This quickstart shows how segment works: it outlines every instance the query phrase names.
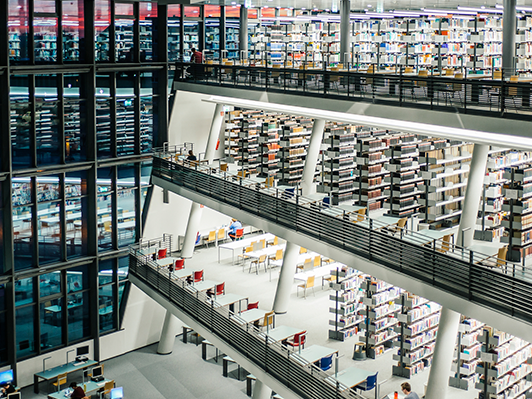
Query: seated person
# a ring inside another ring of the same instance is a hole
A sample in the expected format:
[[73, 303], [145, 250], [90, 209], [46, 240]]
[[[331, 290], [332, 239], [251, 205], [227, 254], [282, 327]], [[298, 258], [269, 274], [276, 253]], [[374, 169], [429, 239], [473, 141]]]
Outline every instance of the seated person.
[[194, 154], [192, 150], [190, 150], [189, 153], [188, 157], [187, 155], [187, 160], [190, 161], [197, 161], [197, 157]]
[[72, 398], [70, 399], [89, 399], [89, 397], [87, 396], [82, 388], [78, 386], [76, 382], [72, 382], [69, 387], [73, 389], [73, 391], [70, 397]]
[[3, 398], [6, 397], [10, 394], [16, 392], [15, 388], [12, 384], [11, 382], [7, 382], [3, 384], [2, 385], [0, 398], [1, 397]]
[[241, 222], [234, 218], [230, 220], [232, 222], [230, 226], [229, 227], [229, 232], [228, 234], [230, 238], [234, 241], [236, 238], [236, 232], [237, 230], [242, 228], [242, 226]]

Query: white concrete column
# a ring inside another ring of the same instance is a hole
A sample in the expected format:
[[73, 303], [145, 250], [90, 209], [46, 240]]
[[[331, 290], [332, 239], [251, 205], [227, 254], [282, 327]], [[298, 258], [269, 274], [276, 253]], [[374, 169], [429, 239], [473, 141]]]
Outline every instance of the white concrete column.
[[[442, 308], [433, 358], [427, 385], [427, 390], [425, 399], [445, 399], [449, 383], [449, 378], [451, 370], [460, 319], [460, 314], [451, 310], [446, 308]], [[422, 393], [418, 392], [420, 398]]]
[[[350, 37], [351, 33], [350, 28], [350, 0], [340, 0], [340, 18], [341, 16], [340, 25], [340, 53], [341, 51], [340, 59], [342, 63], [347, 64], [350, 59]], [[343, 66], [346, 68], [348, 67], [345, 65]]]
[[307, 195], [314, 194], [316, 189], [314, 182], [314, 176], [322, 142], [325, 124], [325, 120], [321, 119], [315, 119], [313, 126], [306, 158], [301, 181], [302, 194], [303, 196]]
[[276, 292], [273, 309], [278, 314], [282, 314], [287, 312], [290, 295], [293, 284], [294, 276], [296, 269], [296, 264], [299, 253], [300, 247], [292, 242], [287, 242], [283, 258], [283, 264], [281, 269]]
[[216, 104], [216, 105], [213, 117], [206, 147], [205, 158], [209, 164], [214, 161], [214, 157], [217, 143], [220, 136], [220, 133], [224, 119], [224, 115], [223, 104]]
[[179, 326], [179, 321], [172, 313], [167, 310], [166, 313], [161, 334], [157, 351], [158, 354], [168, 354], [172, 353], [176, 335], [177, 335]]
[[191, 258], [194, 251], [197, 234], [198, 233], [203, 209], [201, 205], [197, 203], [192, 202], [188, 220], [187, 227], [184, 239], [183, 246], [181, 253], [181, 257], [186, 258]]
[[257, 379], [255, 383], [253, 388], [252, 399], [270, 399], [272, 394], [272, 389], [267, 386]]
[[515, 46], [516, 26], [516, 0], [503, 0], [504, 11], [503, 18], [503, 23], [502, 64], [505, 77], [509, 78], [512, 75], [516, 74], [514, 70], [515, 62], [516, 44]]
[[[489, 149], [489, 145], [479, 144], [474, 144], [474, 146], [470, 168], [469, 176], [464, 200], [462, 206], [462, 211], [456, 245], [462, 246], [462, 234], [464, 247], [468, 247], [473, 244], [473, 240], [479, 206], [482, 194]], [[468, 229], [467, 231], [463, 232], [464, 229]]]

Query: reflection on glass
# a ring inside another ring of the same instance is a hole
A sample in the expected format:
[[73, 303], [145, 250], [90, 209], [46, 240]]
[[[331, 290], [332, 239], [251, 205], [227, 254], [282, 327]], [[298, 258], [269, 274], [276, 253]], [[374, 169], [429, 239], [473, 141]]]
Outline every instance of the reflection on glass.
[[44, 165], [58, 163], [60, 154], [59, 131], [59, 126], [60, 122], [58, 108], [59, 104], [57, 96], [57, 79], [56, 75], [36, 75], [36, 115], [35, 113], [36, 133], [37, 161], [38, 165]]
[[45, 301], [40, 304], [40, 339], [41, 349], [44, 350], [59, 346], [62, 342], [62, 305], [63, 299], [61, 298]]
[[80, 49], [79, 47], [80, 41], [83, 37], [84, 28], [80, 26], [80, 21], [83, 21], [83, 0], [70, 0], [62, 2], [62, 12], [63, 14], [62, 19], [63, 41], [63, 60], [66, 62], [80, 61]]
[[33, 238], [31, 224], [32, 226], [32, 207], [27, 207], [21, 206], [13, 209], [13, 223], [14, 245], [14, 254], [15, 270], [21, 270], [33, 266], [33, 260], [32, 256], [33, 250]]
[[150, 179], [152, 167], [152, 161], [148, 162], [143, 162], [141, 165], [141, 176], [140, 180], [141, 190], [141, 202], [140, 207], [141, 205], [141, 215], [142, 217], [145, 211], [144, 206], [146, 198], [150, 184]]
[[12, 183], [12, 196], [13, 206], [16, 206], [28, 204], [32, 202], [31, 193], [31, 178], [27, 177], [14, 177]]
[[29, 61], [28, 50], [29, 17], [28, 0], [9, 0], [9, 18], [8, 22], [9, 36], [9, 56], [11, 61], [20, 62], [25, 62]]
[[17, 308], [15, 313], [16, 323], [17, 355], [18, 359], [29, 355], [35, 353], [34, 336], [34, 331], [35, 309], [35, 305], [30, 306], [25, 306], [21, 308]]
[[116, 260], [112, 259], [106, 259], [108, 260], [103, 260], [99, 262], [99, 270], [98, 277], [99, 285], [101, 286], [112, 283], [113, 281], [113, 266]]
[[78, 267], [67, 270], [67, 290], [69, 294], [83, 290], [88, 288], [88, 265], [84, 265]]
[[36, 178], [37, 180], [37, 198], [38, 202], [42, 202], [60, 199], [61, 191], [59, 182], [59, 178], [56, 176], [40, 176]]
[[50, 273], [44, 274], [39, 276], [40, 294], [40, 298], [56, 294], [61, 292], [61, 271], [55, 271]]
[[133, 62], [134, 42], [133, 30], [134, 26], [134, 19], [115, 19], [115, 37], [116, 49], [115, 56], [117, 62]]
[[31, 303], [33, 302], [33, 278], [28, 278], [24, 279], [18, 280], [15, 283], [15, 306], [19, 306]]
[[153, 132], [154, 120], [153, 97], [154, 74], [151, 72], [141, 74], [140, 105], [140, 130], [141, 152], [151, 152], [153, 147]]
[[117, 198], [118, 196], [118, 246], [121, 247], [129, 245], [135, 242], [135, 230], [136, 225], [135, 220], [135, 202], [136, 189], [131, 189], [129, 190], [124, 190], [118, 191]]
[[[4, 363], [8, 361], [7, 346], [7, 328], [1, 328], [0, 331], [0, 363]], [[6, 320], [7, 315], [5, 311], [4, 313], [0, 313], [0, 325], [6, 326], [7, 321]]]
[[12, 164], [14, 169], [28, 167], [32, 166], [32, 158], [30, 146], [30, 133], [33, 117], [32, 107], [29, 101], [29, 81], [27, 75], [19, 75], [11, 77], [10, 93], [11, 115], [11, 133], [12, 155]]
[[78, 162], [86, 159], [84, 144], [85, 142], [85, 129], [81, 129], [81, 121], [85, 119], [85, 114], [82, 115], [83, 106], [83, 101], [80, 101], [80, 75], [64, 75], [64, 82], [63, 92], [64, 100], [64, 119], [65, 141], [65, 158], [66, 162]]
[[106, 99], [97, 98], [96, 105], [96, 132], [97, 148], [98, 158], [108, 158], [112, 156], [111, 149], [111, 129], [110, 106], [110, 101]]
[[226, 19], [226, 40], [225, 49], [227, 50], [226, 57], [223, 58], [232, 59], [239, 59], [239, 31], [240, 23], [239, 12], [239, 8], [232, 8], [232, 10], [236, 10], [237, 13], [237, 17], [231, 17]]
[[57, 62], [57, 44], [58, 20], [54, 17], [34, 17], [34, 42], [35, 46], [34, 53], [36, 62]]
[[184, 61], [189, 62], [191, 59], [192, 54], [191, 50], [192, 48], [199, 49], [199, 22], [185, 21], [184, 24], [184, 51], [183, 58], [184, 56]]
[[109, 61], [109, 42], [110, 16], [110, 0], [95, 0], [95, 22], [94, 20], [95, 28], [95, 57], [96, 61]]
[[6, 294], [5, 290], [5, 286], [4, 284], [0, 284], [0, 311], [6, 310], [5, 309], [5, 298]]
[[168, 61], [176, 61], [180, 60], [180, 23], [181, 5], [168, 5]]
[[119, 282], [118, 293], [118, 299], [119, 307], [122, 308], [122, 306], [125, 306], [125, 302], [123, 305], [122, 301], [123, 295], [127, 282], [121, 282], [120, 284]]
[[103, 286], [99, 288], [99, 306], [100, 328], [100, 332], [103, 332], [111, 330], [115, 328], [114, 323], [113, 311], [114, 307], [114, 295], [113, 291], [115, 286], [114, 284], [108, 284], [110, 285]]
[[[65, 180], [65, 195], [67, 199], [70, 198], [79, 197], [86, 194], [85, 190], [87, 185], [86, 178], [86, 171], [78, 171], [66, 173]], [[81, 190], [83, 186], [83, 191]]]
[[134, 113], [135, 115], [134, 107], [135, 99], [132, 97], [129, 98], [121, 99], [116, 100], [116, 134], [117, 156], [130, 155], [134, 155], [134, 138], [135, 128]]
[[117, 183], [116, 181], [117, 190], [127, 189], [135, 187], [135, 168], [134, 164], [127, 164], [123, 165], [119, 165], [117, 169]]
[[210, 60], [218, 62], [220, 59], [220, 18], [206, 18], [205, 23], [205, 53], [204, 53], [206, 61]]
[[88, 291], [67, 296], [68, 306], [68, 335], [69, 343], [86, 338], [90, 336], [89, 311], [89, 298]]
[[38, 204], [38, 231], [39, 253], [39, 263], [42, 264], [61, 260], [61, 248], [60, 244], [61, 238], [61, 227], [60, 202], [50, 202], [52, 203]]
[[129, 256], [125, 256], [118, 259], [118, 277], [119, 281], [125, 280], [128, 278], [129, 264]]
[[52, 13], [52, 14], [56, 12], [55, 1], [56, 0], [34, 0], [34, 12], [37, 13]]
[[98, 213], [98, 245], [101, 250], [110, 249], [112, 248], [112, 230], [113, 226], [112, 213], [112, 199], [111, 195], [112, 191], [111, 180], [112, 176], [112, 172], [111, 168], [100, 168], [98, 171], [97, 189], [98, 193], [97, 203]]
[[154, 24], [157, 20], [157, 3], [149, 2], [141, 2], [139, 5], [140, 46], [140, 61], [153, 60], [155, 55], [153, 51], [153, 30]]
[[122, 16], [133, 16], [134, 10], [133, 4], [121, 3], [117, 2], [115, 5], [115, 15]]
[[86, 254], [86, 247], [85, 243], [86, 241], [83, 236], [83, 215], [86, 210], [86, 198], [71, 200], [67, 200], [66, 210], [66, 226], [67, 230], [66, 234], [67, 254], [68, 257], [72, 257], [84, 255]]

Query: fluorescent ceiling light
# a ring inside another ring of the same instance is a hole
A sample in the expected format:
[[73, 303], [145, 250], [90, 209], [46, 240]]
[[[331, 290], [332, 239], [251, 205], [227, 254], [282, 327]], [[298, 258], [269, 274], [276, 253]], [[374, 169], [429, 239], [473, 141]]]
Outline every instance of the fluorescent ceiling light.
[[496, 4], [495, 7], [496, 8], [500, 9], [504, 9], [504, 6], [500, 4]]
[[404, 16], [419, 17], [420, 15], [420, 13], [413, 12], [407, 11], [395, 10], [394, 9], [393, 14], [399, 16]]
[[454, 14], [471, 15], [475, 15], [478, 13], [474, 11], [468, 11], [440, 9], [431, 9], [423, 8], [422, 10], [430, 15], [445, 15]]
[[357, 124], [384, 129], [396, 130], [407, 133], [412, 133], [432, 137], [439, 137], [500, 147], [508, 147], [517, 150], [524, 150], [528, 151], [532, 149], [532, 138], [528, 137], [510, 135], [457, 128], [400, 120], [354, 114], [281, 104], [219, 96], [211, 96], [210, 98], [201, 100], [207, 102], [235, 106], [247, 109], [258, 109], [324, 120]]
[[480, 13], [495, 13], [502, 14], [505, 12], [504, 11], [500, 9], [490, 8], [467, 7], [457, 6], [458, 10], [465, 11], [472, 11]]
[[520, 6], [516, 6], [516, 10], [520, 11], [531, 12], [532, 12], [532, 7]]
[[373, 18], [394, 18], [395, 16], [391, 14], [387, 13], [380, 13], [370, 12], [366, 12], [365, 14]]

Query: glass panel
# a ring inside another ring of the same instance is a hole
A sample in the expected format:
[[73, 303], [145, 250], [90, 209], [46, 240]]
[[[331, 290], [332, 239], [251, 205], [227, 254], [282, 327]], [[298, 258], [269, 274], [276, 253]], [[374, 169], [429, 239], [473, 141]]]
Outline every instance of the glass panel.
[[168, 8], [168, 17], [180, 17], [181, 15], [181, 5], [176, 5], [172, 4], [171, 6], [169, 3]]
[[34, 0], [34, 12], [37, 13], [50, 13], [54, 14], [56, 11], [55, 4], [55, 0]]
[[151, 152], [153, 147], [153, 131], [154, 121], [153, 96], [154, 74], [151, 72], [146, 72], [141, 74], [141, 83], [140, 96], [141, 94], [140, 102], [140, 130], [141, 152]]
[[33, 207], [18, 207], [13, 209], [14, 239], [14, 254], [15, 270], [18, 271], [33, 266], [33, 245], [32, 222]]
[[18, 280], [15, 283], [15, 306], [20, 306], [26, 304], [32, 303], [34, 298], [33, 285], [33, 278], [28, 278], [24, 279]]
[[186, 21], [184, 24], [184, 53], [183, 57], [186, 62], [190, 61], [192, 54], [191, 50], [194, 48], [197, 50], [199, 49], [199, 22]]
[[[226, 55], [227, 59], [239, 59], [239, 33], [240, 21], [239, 17], [235, 18], [231, 17], [226, 19], [226, 42], [225, 47], [227, 51]], [[234, 9], [239, 13], [239, 7]], [[233, 8], [230, 9], [233, 10]]]
[[[78, 197], [86, 194], [87, 184], [85, 171], [80, 171], [76, 172], [70, 172], [65, 175], [65, 195], [67, 199], [69, 198]], [[67, 211], [71, 209], [67, 204]]]
[[110, 0], [95, 0], [95, 34], [96, 38], [95, 43], [95, 50], [96, 54], [95, 57], [96, 61], [109, 61], [109, 37], [111, 16], [110, 13]]
[[89, 311], [89, 294], [87, 290], [85, 292], [67, 296], [68, 306], [68, 337], [70, 343], [90, 336]]
[[121, 282], [120, 284], [119, 282], [118, 295], [118, 301], [120, 309], [121, 309], [124, 304], [122, 302], [123, 295], [125, 287], [127, 283], [128, 282]]
[[111, 184], [112, 172], [111, 168], [102, 168], [98, 170], [98, 174], [97, 189], [99, 194], [97, 199], [98, 217], [98, 247], [103, 250], [112, 248], [112, 230], [113, 226], [112, 213], [112, 198], [111, 193], [112, 188]]
[[51, 202], [53, 203], [39, 204], [38, 207], [38, 231], [39, 253], [39, 263], [42, 264], [61, 260], [61, 230], [60, 226], [61, 217], [60, 210], [61, 212], [60, 202]]
[[5, 310], [5, 306], [6, 306], [5, 302], [6, 296], [5, 286], [4, 284], [0, 284], [0, 311], [1, 311]]
[[[7, 328], [0, 328], [0, 363], [4, 363], [8, 361], [7, 346]], [[0, 313], [0, 325], [5, 326], [7, 326], [7, 319], [6, 321], [7, 315], [5, 311], [4, 313]]]
[[108, 260], [103, 260], [99, 262], [99, 270], [98, 277], [99, 285], [101, 286], [112, 283], [113, 281], [113, 268], [115, 263], [115, 259], [106, 259]]
[[193, 17], [198, 18], [201, 16], [200, 13], [200, 7], [198, 6], [185, 6], [184, 9], [184, 16], [187, 17]]
[[89, 279], [88, 272], [89, 265], [78, 266], [78, 267], [67, 270], [67, 290], [69, 294], [89, 288], [88, 277]]
[[110, 100], [107, 99], [97, 98], [96, 103], [96, 126], [97, 131], [96, 133], [97, 147], [98, 159], [112, 157], [111, 146], [111, 133]]
[[16, 316], [16, 328], [17, 350], [17, 358], [21, 358], [30, 354], [35, 353], [34, 336], [34, 320], [36, 320], [35, 307], [34, 305], [16, 309], [15, 318]]
[[81, 199], [73, 200], [67, 200], [66, 207], [66, 223], [67, 231], [66, 235], [67, 255], [68, 257], [72, 257], [86, 255], [87, 251], [86, 244], [86, 238], [83, 237], [84, 234], [83, 229], [83, 215], [86, 211], [87, 201], [86, 197]]
[[141, 176], [140, 180], [141, 190], [141, 197], [140, 195], [141, 203], [141, 211], [143, 216], [145, 210], [144, 205], [146, 200], [148, 189], [150, 185], [150, 181], [152, 166], [152, 162], [150, 161], [148, 162], [143, 162], [141, 165]]
[[70, 0], [62, 2], [62, 10], [63, 14], [62, 18], [63, 40], [63, 60], [67, 62], [80, 61], [80, 47], [79, 49], [80, 39], [84, 39], [84, 31], [83, 26], [80, 26], [80, 21], [84, 21], [83, 14], [83, 0]]
[[59, 135], [59, 125], [60, 123], [58, 109], [59, 104], [57, 96], [57, 86], [58, 80], [56, 75], [36, 75], [36, 133], [37, 161], [38, 165], [54, 164], [59, 163], [60, 152]]
[[39, 276], [40, 286], [40, 298], [56, 294], [61, 292], [61, 271], [54, 271], [54, 272], [43, 274]]
[[40, 333], [41, 349], [44, 350], [62, 345], [62, 306], [63, 298], [59, 298], [53, 300], [42, 302], [40, 305], [40, 313], [41, 329]]
[[206, 18], [219, 18], [221, 15], [221, 8], [220, 6], [212, 5], [204, 5], [204, 13]]
[[27, 177], [14, 177], [12, 181], [12, 196], [13, 206], [16, 206], [29, 204], [32, 202], [31, 193], [31, 178]]
[[240, 16], [240, 5], [232, 5], [234, 6], [226, 7], [226, 18], [239, 18]]
[[13, 169], [23, 168], [33, 166], [31, 152], [31, 143], [30, 131], [33, 118], [32, 108], [29, 98], [29, 80], [27, 75], [18, 75], [11, 78], [10, 94], [11, 114], [11, 128], [12, 162]]
[[168, 5], [168, 61], [178, 61], [180, 58], [180, 12], [180, 5]]
[[126, 164], [124, 165], [119, 165], [117, 168], [117, 180], [116, 184], [117, 190], [128, 189], [135, 187], [135, 164]]
[[81, 121], [85, 119], [85, 115], [81, 115], [82, 109], [84, 109], [80, 100], [80, 75], [64, 75], [64, 85], [63, 89], [64, 103], [64, 119], [65, 141], [65, 162], [77, 162], [86, 160], [85, 147], [85, 130], [81, 130]]
[[133, 62], [134, 40], [133, 33], [134, 23], [134, 19], [115, 19], [115, 35], [116, 53], [115, 57], [117, 62]]
[[252, 8], [248, 9], [248, 19], [257, 19], [258, 17], [258, 10], [256, 9], [250, 9]]
[[10, 59], [16, 63], [25, 62], [29, 61], [28, 48], [29, 24], [29, 15], [28, 0], [9, 0], [9, 18], [8, 22], [9, 34], [9, 53]]
[[157, 20], [157, 3], [147, 2], [141, 2], [139, 5], [140, 18], [139, 22], [140, 28], [140, 61], [152, 60], [154, 59], [153, 48], [153, 33], [154, 25]]
[[205, 60], [219, 61], [220, 55], [220, 22], [219, 18], [207, 18], [205, 24]]
[[113, 311], [114, 307], [114, 295], [113, 291], [115, 286], [114, 284], [110, 284], [99, 288], [99, 304], [100, 326], [100, 332], [103, 332], [111, 330], [115, 328], [114, 323]]
[[134, 14], [134, 9], [133, 4], [117, 3], [115, 5], [115, 15], [126, 16], [133, 16]]
[[135, 242], [136, 239], [135, 230], [136, 225], [135, 220], [135, 203], [136, 189], [126, 190], [118, 191], [118, 246], [121, 247], [129, 245]]
[[[129, 155], [133, 155], [135, 152], [135, 121], [134, 117], [135, 113], [135, 99], [132, 93], [132, 87], [119, 88], [116, 92], [124, 90], [124, 94], [116, 102], [116, 114], [117, 154], [118, 156]], [[124, 83], [125, 78], [120, 80]]]
[[57, 62], [57, 45], [58, 23], [58, 19], [50, 17], [34, 17], [34, 43], [35, 47], [34, 51], [35, 55], [35, 62]]
[[61, 188], [59, 182], [59, 177], [55, 176], [48, 176], [44, 177], [40, 176], [35, 179], [37, 179], [37, 198], [38, 202], [42, 202], [60, 199], [61, 197]]
[[122, 281], [127, 279], [128, 278], [129, 264], [129, 256], [125, 256], [118, 259], [118, 277], [119, 281]]

